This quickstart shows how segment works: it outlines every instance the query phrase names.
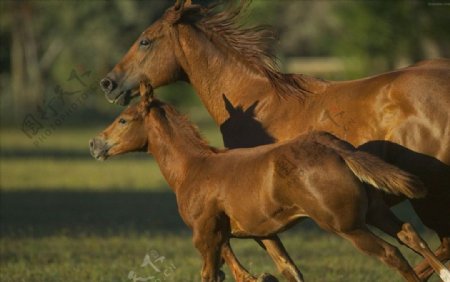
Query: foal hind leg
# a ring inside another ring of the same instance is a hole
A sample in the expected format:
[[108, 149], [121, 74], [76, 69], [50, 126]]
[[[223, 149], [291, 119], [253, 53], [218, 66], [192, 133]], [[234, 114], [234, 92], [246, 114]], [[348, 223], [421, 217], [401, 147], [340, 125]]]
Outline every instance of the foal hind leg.
[[[267, 273], [262, 274], [258, 278], [249, 273], [247, 269], [239, 262], [230, 245], [229, 241], [223, 245], [221, 254], [224, 261], [228, 266], [234, 278], [238, 282], [272, 282], [279, 281], [275, 277]], [[261, 246], [267, 251], [266, 247], [264, 247], [268, 245], [267, 243]], [[260, 244], [262, 244], [260, 240], [254, 239]], [[292, 281], [298, 281], [296, 280], [289, 280]]]
[[258, 240], [261, 245], [267, 252], [275, 263], [279, 271], [288, 281], [293, 282], [304, 282], [303, 276], [299, 269], [298, 269], [293, 261], [290, 257], [278, 236], [275, 235], [269, 238]]
[[232, 249], [231, 250], [230, 241], [226, 241], [222, 247], [222, 249], [221, 254], [223, 259], [228, 266], [234, 278], [237, 282], [256, 282], [257, 278], [250, 274], [246, 268], [242, 266], [242, 265], [237, 259]]
[[375, 256], [383, 262], [389, 266], [395, 269], [403, 276], [406, 281], [420, 281], [416, 274], [397, 248], [391, 245], [380, 238], [376, 236], [372, 233], [365, 227], [348, 232], [338, 234], [347, 239], [353, 243], [353, 245], [368, 255]]

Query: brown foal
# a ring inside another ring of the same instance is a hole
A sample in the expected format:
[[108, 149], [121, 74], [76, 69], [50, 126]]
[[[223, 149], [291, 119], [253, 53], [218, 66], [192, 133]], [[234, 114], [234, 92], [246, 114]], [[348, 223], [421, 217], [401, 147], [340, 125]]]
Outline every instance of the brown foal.
[[[96, 159], [103, 160], [111, 156], [133, 151], [147, 151], [155, 157], [164, 176], [175, 193], [180, 214], [184, 221], [193, 231], [193, 243], [203, 257], [202, 281], [220, 281], [224, 278], [220, 270], [222, 257], [232, 270], [241, 267], [229, 247], [229, 238], [234, 237], [267, 238], [287, 229], [302, 218], [310, 217], [322, 228], [349, 240], [361, 251], [377, 257], [386, 264], [394, 268], [408, 281], [420, 281], [416, 274], [397, 249], [372, 233], [366, 226], [366, 217], [376, 227], [397, 238], [406, 245], [426, 258], [439, 274], [448, 271], [408, 223], [400, 223], [381, 199], [379, 190], [412, 198], [420, 198], [426, 195], [426, 190], [417, 178], [369, 154], [357, 150], [351, 145], [325, 132], [315, 132], [284, 142], [247, 149], [221, 150], [210, 147], [200, 136], [195, 128], [172, 107], [153, 98], [145, 84], [141, 83], [141, 102], [128, 108], [102, 133], [90, 141], [91, 153]], [[236, 277], [240, 281], [255, 281], [254, 277]], [[303, 281], [302, 274], [296, 269], [298, 280]], [[363, 183], [368, 183], [378, 189], [373, 189]], [[394, 234], [392, 230], [402, 230]]]

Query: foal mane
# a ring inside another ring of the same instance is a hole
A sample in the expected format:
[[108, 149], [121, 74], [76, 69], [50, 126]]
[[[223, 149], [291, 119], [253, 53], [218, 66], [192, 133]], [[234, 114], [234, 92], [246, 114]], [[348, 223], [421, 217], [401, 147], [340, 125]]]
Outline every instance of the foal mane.
[[238, 5], [235, 1], [230, 1], [221, 12], [217, 10], [217, 6], [222, 6], [222, 3], [195, 9], [180, 10], [181, 15], [178, 16], [179, 22], [188, 23], [205, 33], [210, 40], [223, 45], [230, 51], [238, 55], [240, 59], [263, 74], [270, 82], [275, 91], [280, 97], [293, 96], [300, 98], [302, 100], [309, 94], [314, 93], [305, 87], [305, 83], [313, 82], [318, 80], [303, 75], [287, 74], [280, 72], [276, 56], [273, 51], [272, 43], [275, 39], [275, 34], [269, 25], [261, 25], [250, 27], [245, 27], [239, 23], [242, 18], [246, 13], [252, 0], [240, 0]]
[[221, 152], [222, 150], [216, 148], [209, 145], [207, 141], [203, 138], [199, 132], [198, 128], [184, 115], [178, 112], [174, 107], [170, 105], [155, 99], [151, 104], [151, 108], [158, 111], [158, 118], [169, 133], [169, 134], [175, 138], [182, 138], [184, 142], [190, 142], [190, 148], [198, 148], [205, 152]]

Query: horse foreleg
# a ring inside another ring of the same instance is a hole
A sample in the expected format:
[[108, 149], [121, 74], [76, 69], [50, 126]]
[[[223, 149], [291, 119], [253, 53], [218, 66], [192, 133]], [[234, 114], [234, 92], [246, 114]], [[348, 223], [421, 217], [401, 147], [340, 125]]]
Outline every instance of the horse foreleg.
[[285, 276], [288, 281], [297, 282], [302, 282], [304, 281], [302, 273], [300, 271], [292, 260], [287, 252], [278, 236], [275, 235], [269, 238], [263, 239], [256, 239], [260, 244], [267, 252], [275, 263], [280, 273]]
[[[442, 262], [444, 263], [449, 260], [450, 260], [450, 238], [448, 237], [443, 237], [445, 238], [441, 238], [441, 244], [435, 252], [435, 256]], [[433, 268], [430, 265], [426, 259], [425, 259], [414, 268], [415, 272], [418, 274], [421, 279], [427, 280], [434, 272]], [[450, 267], [450, 263], [449, 265], [446, 267]]]
[[435, 256], [426, 243], [417, 233], [410, 224], [401, 222], [385, 204], [385, 203], [378, 198], [376, 194], [372, 198], [372, 205], [368, 213], [367, 222], [397, 239], [402, 243], [420, 255], [424, 257], [426, 262], [424, 262], [420, 265], [421, 269], [415, 269], [415, 271], [422, 281], [427, 280], [433, 273], [433, 268], [439, 276], [445, 281], [450, 281], [448, 270], [441, 262], [441, 259]]
[[[398, 234], [399, 239], [405, 244], [415, 251], [423, 256], [431, 267], [440, 277], [444, 282], [450, 282], [450, 272], [444, 265], [441, 261], [442, 259], [436, 256], [430, 249], [426, 243], [417, 233], [409, 223], [405, 223], [402, 227], [402, 230]], [[445, 245], [442, 251], [442, 256], [449, 255], [445, 253]], [[427, 279], [432, 273], [432, 271], [427, 277], [423, 277], [423, 279]], [[431, 272], [428, 270], [423, 276]]]

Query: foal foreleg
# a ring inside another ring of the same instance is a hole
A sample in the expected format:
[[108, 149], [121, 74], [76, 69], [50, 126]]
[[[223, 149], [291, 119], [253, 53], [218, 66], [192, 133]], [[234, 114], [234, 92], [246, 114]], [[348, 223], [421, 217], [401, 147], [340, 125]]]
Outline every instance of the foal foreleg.
[[267, 252], [275, 263], [279, 271], [285, 276], [288, 281], [297, 282], [303, 282], [303, 275], [292, 260], [287, 252], [278, 236], [275, 235], [269, 238], [257, 240]]
[[193, 241], [194, 245], [203, 257], [203, 266], [201, 272], [202, 282], [222, 282], [224, 279], [224, 274], [220, 270], [221, 264], [221, 253], [224, 243], [228, 241], [228, 237], [226, 235], [226, 231], [222, 228], [221, 223], [213, 219], [207, 220], [199, 220], [193, 228]]
[[417, 233], [409, 223], [405, 223], [402, 227], [402, 230], [397, 234], [400, 241], [401, 241], [406, 245], [421, 255], [427, 260], [430, 265], [434, 270], [440, 277], [444, 282], [450, 282], [450, 272], [434, 254], [430, 249], [427, 244]]

